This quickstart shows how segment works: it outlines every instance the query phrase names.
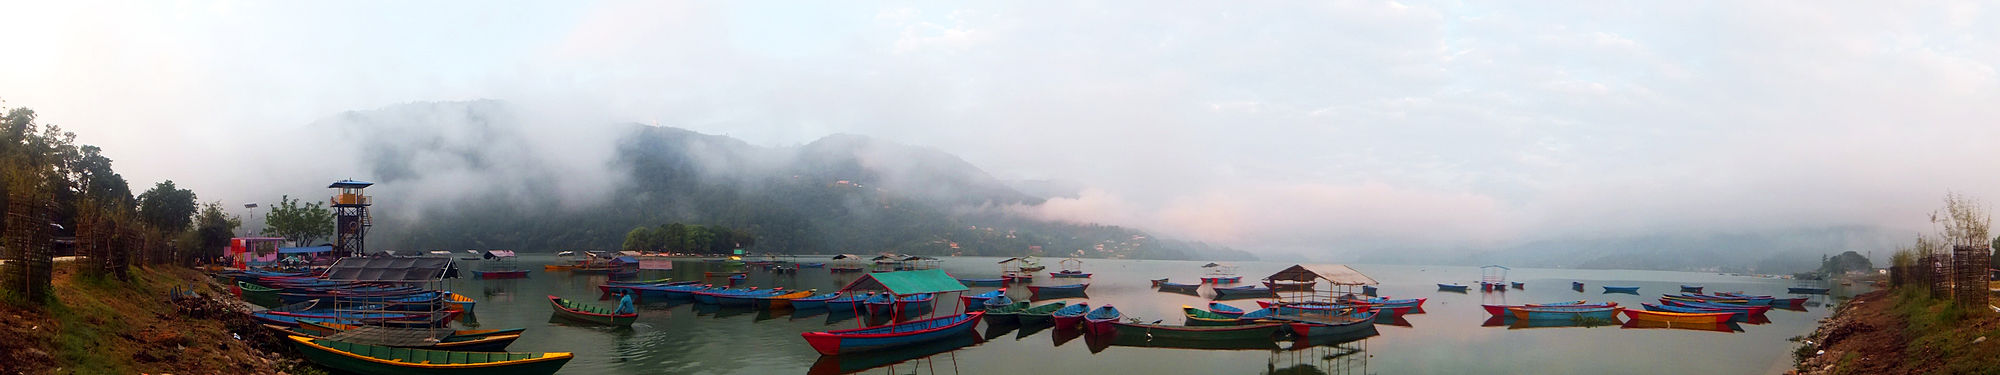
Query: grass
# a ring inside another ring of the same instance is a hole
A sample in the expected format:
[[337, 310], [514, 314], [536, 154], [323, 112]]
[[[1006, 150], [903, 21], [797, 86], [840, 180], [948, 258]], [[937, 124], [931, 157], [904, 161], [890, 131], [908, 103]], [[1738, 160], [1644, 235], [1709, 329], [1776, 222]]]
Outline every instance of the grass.
[[1924, 289], [1905, 286], [1896, 292], [1893, 313], [1903, 318], [1906, 324], [1904, 331], [1907, 342], [1905, 347], [1903, 369], [1917, 369], [1932, 365], [1938, 365], [1943, 373], [2000, 374], [2000, 349], [1990, 344], [1972, 345], [1972, 341], [1982, 336], [1992, 340], [2000, 339], [2000, 328], [1980, 329], [1981, 323], [1989, 323], [1995, 318], [1993, 313], [1983, 307], [1967, 308], [1945, 300], [1932, 299]]

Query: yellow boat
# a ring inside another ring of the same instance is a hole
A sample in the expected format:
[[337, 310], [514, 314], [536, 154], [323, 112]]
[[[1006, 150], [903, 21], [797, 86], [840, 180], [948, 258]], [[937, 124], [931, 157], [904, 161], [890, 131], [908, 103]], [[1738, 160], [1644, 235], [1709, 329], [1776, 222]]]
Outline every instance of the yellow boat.
[[791, 300], [801, 298], [809, 297], [815, 294], [815, 290], [807, 290], [803, 291], [798, 291], [764, 298], [763, 301], [768, 304], [768, 308], [790, 307]]
[[573, 265], [544, 265], [545, 271], [566, 271], [574, 269], [577, 266]]
[[449, 293], [447, 299], [447, 310], [460, 310], [471, 311], [475, 306], [476, 302], [470, 297], [457, 293]]
[[1624, 314], [1632, 320], [1642, 320], [1673, 323], [1699, 323], [1714, 324], [1727, 322], [1735, 314], [1731, 312], [1711, 313], [1685, 313], [1661, 311], [1648, 311], [1637, 309], [1625, 309]]

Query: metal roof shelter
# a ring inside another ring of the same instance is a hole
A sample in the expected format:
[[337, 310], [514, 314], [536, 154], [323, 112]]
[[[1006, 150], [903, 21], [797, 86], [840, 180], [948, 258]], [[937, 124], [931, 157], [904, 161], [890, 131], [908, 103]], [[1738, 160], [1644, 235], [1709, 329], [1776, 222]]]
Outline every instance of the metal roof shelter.
[[964, 285], [941, 270], [932, 269], [928, 270], [887, 272], [873, 273], [864, 275], [843, 287], [840, 291], [883, 291], [900, 296], [928, 293], [961, 292], [969, 290]]
[[454, 266], [452, 257], [391, 257], [348, 257], [339, 259], [326, 272], [326, 279], [332, 281], [409, 283], [432, 282], [442, 281]]
[[311, 247], [300, 247], [278, 248], [277, 252], [281, 254], [319, 253], [332, 251], [332, 246], [315, 246]]
[[1288, 281], [1308, 281], [1325, 280], [1334, 285], [1380, 285], [1377, 281], [1345, 265], [1294, 265], [1263, 279], [1267, 280]]

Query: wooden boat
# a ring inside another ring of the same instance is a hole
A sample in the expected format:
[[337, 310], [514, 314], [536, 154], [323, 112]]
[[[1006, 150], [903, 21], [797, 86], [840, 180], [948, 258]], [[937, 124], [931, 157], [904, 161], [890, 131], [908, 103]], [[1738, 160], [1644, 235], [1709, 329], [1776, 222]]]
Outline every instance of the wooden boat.
[[1119, 322], [1113, 321], [1111, 325], [1120, 337], [1128, 335], [1148, 338], [1152, 340], [1210, 340], [1219, 341], [1230, 340], [1271, 339], [1283, 325], [1274, 323], [1239, 325], [1232, 324], [1224, 326], [1174, 326], [1154, 324]]
[[1184, 325], [1189, 326], [1232, 326], [1244, 323], [1235, 317], [1219, 314], [1209, 311], [1203, 310], [1183, 304], [1182, 309], [1186, 319]]
[[1670, 329], [1732, 333], [1739, 332], [1740, 328], [1733, 323], [1679, 323], [1654, 321], [1634, 319], [1629, 319], [1622, 325], [1620, 329]]
[[1709, 295], [1693, 293], [1681, 293], [1682, 297], [1694, 298], [1719, 303], [1738, 303], [1752, 305], [1770, 305], [1774, 298], [1769, 296], [1746, 296], [1744, 295], [1734, 296]]
[[544, 271], [567, 271], [575, 269], [578, 266], [574, 265], [544, 265]]
[[1106, 304], [1093, 310], [1086, 314], [1085, 318], [1086, 324], [1085, 323], [1086, 331], [1092, 334], [1107, 334], [1113, 331], [1112, 323], [1118, 320], [1122, 317], [1122, 313], [1110, 304]]
[[472, 271], [475, 277], [481, 279], [506, 279], [525, 278], [528, 274], [528, 270], [511, 269], [513, 270], [476, 270]]
[[1700, 285], [1688, 285], [1684, 284], [1679, 286], [1682, 292], [1701, 293], [1704, 287]]
[[984, 313], [975, 311], [970, 313], [875, 327], [818, 332], [807, 332], [800, 334], [814, 349], [823, 355], [834, 355], [885, 349], [926, 342], [969, 333]]
[[1427, 301], [1427, 298], [1401, 299], [1390, 299], [1383, 297], [1374, 297], [1376, 298], [1358, 299], [1344, 299], [1347, 301], [1359, 304], [1363, 304], [1374, 305], [1380, 307], [1421, 307], [1423, 303]]
[[1268, 280], [1263, 282], [1263, 285], [1274, 291], [1310, 291], [1315, 288], [1317, 281], [1309, 281], [1301, 282], [1277, 280]]
[[1608, 302], [1596, 304], [1590, 304], [1582, 300], [1574, 301], [1539, 304], [1509, 305], [1490, 305], [1492, 304], [1481, 305], [1483, 309], [1491, 315], [1496, 316], [1511, 316], [1507, 309], [1511, 307], [1614, 307], [1619, 305], [1615, 302]]
[[1741, 292], [1725, 292], [1723, 293], [1716, 293], [1716, 295], [1729, 298], [1743, 298], [1749, 301], [1750, 304], [1755, 304], [1759, 301], [1765, 301], [1765, 305], [1774, 306], [1801, 306], [1808, 299], [1803, 297], [1785, 298], [1778, 298], [1770, 296], [1755, 296], [1739, 293]]
[[1221, 288], [1222, 287], [1213, 288], [1216, 293], [1216, 299], [1276, 297], [1275, 293], [1272, 289], [1261, 286], [1252, 285], [1252, 286]]
[[476, 374], [480, 375], [521, 374], [553, 374], [562, 368], [574, 355], [566, 352], [534, 353], [506, 353], [462, 352], [384, 347], [297, 336], [287, 336], [307, 359], [322, 366], [352, 373], [370, 375], [435, 374]]
[[898, 312], [913, 311], [918, 307], [930, 304], [935, 299], [935, 295], [930, 292], [900, 297], [894, 307]]
[[1148, 280], [1151, 282], [1151, 286], [1156, 288], [1169, 281], [1169, 278], [1161, 278], [1157, 279]]
[[447, 293], [445, 295], [448, 309], [460, 310], [469, 312], [473, 310], [476, 305], [476, 301], [470, 297], [457, 293]]
[[1676, 306], [1700, 308], [1722, 311], [1742, 311], [1747, 313], [1752, 317], [1762, 315], [1773, 307], [1767, 306], [1758, 306], [1738, 305], [1720, 304], [1692, 301], [1687, 301], [1667, 299], [1660, 300], [1667, 305]]
[[1648, 311], [1657, 311], [1683, 313], [1723, 313], [1732, 315], [1729, 320], [1736, 320], [1745, 321], [1749, 320], [1749, 312], [1745, 310], [1714, 309], [1691, 307], [1658, 305], [1642, 303], [1642, 307]]
[[[297, 328], [316, 336], [323, 336], [355, 329], [362, 326], [309, 320], [301, 321]], [[511, 329], [452, 330], [449, 337], [473, 337], [519, 335], [524, 332], [526, 328], [515, 328]]]
[[1004, 278], [982, 279], [966, 279], [962, 278], [957, 280], [961, 283], [967, 286], [1000, 286], [1005, 284], [1007, 280]]
[[745, 275], [748, 273], [745, 271], [708, 271], [704, 273], [704, 277], [724, 277], [740, 275]]
[[1217, 302], [1212, 302], [1208, 304], [1209, 311], [1215, 314], [1234, 318], [1242, 315], [1246, 312], [1239, 308], [1229, 305]]
[[1585, 287], [1585, 284], [1581, 282], [1572, 282], [1572, 288], [1580, 291], [1582, 289]]
[[803, 263], [798, 265], [799, 268], [826, 268], [826, 263], [816, 262], [814, 263]]
[[1512, 307], [1507, 310], [1518, 319], [1529, 320], [1544, 320], [1589, 318], [1609, 320], [1615, 318], [1619, 311], [1626, 310], [1622, 307]]
[[1032, 293], [1041, 293], [1045, 290], [1051, 292], [1080, 292], [1085, 290], [1090, 284], [1073, 284], [1071, 285], [1049, 286], [1036, 286], [1032, 285], [1028, 286]]
[[1252, 322], [1260, 320], [1269, 319], [1273, 318], [1278, 314], [1279, 310], [1274, 308], [1261, 308], [1261, 309], [1248, 312], [1236, 318], [1240, 322]]
[[623, 281], [607, 281], [607, 285], [681, 285], [698, 283], [698, 281], [693, 281], [673, 282], [671, 278], [660, 278], [662, 279]]
[[983, 302], [984, 310], [987, 314], [983, 317], [990, 323], [1018, 323], [1018, 318], [1017, 314], [1028, 307], [1028, 302], [1017, 302], [1004, 295], [995, 297]]
[[1027, 325], [1050, 322], [1052, 313], [1066, 307], [1066, 303], [1061, 301], [1023, 309], [1016, 314], [1019, 324]]
[[1452, 284], [1441, 284], [1436, 284], [1441, 291], [1462, 292], [1466, 292], [1469, 287], [1468, 285]]
[[268, 308], [280, 306], [280, 298], [278, 295], [279, 289], [269, 288], [258, 285], [253, 283], [238, 281], [235, 290], [244, 301]]
[[553, 314], [557, 317], [574, 321], [616, 326], [630, 326], [637, 320], [637, 313], [615, 314], [610, 310], [599, 307], [575, 303], [550, 294], [549, 301], [554, 309]]
[[1632, 293], [1636, 294], [1640, 287], [1636, 286], [1603, 286], [1604, 293]]
[[1084, 316], [1091, 310], [1087, 302], [1081, 302], [1076, 304], [1068, 305], [1050, 314], [1056, 328], [1061, 329], [1073, 329], [1078, 327], [1082, 324]]
[[858, 294], [845, 294], [827, 301], [827, 309], [831, 311], [837, 311], [853, 313], [864, 313], [864, 301], [873, 298], [874, 293], [860, 293]]
[[1830, 293], [1830, 288], [1807, 287], [1788, 287], [1788, 293], [1793, 294], [1813, 294], [1822, 295]]
[[1002, 278], [1010, 282], [1023, 283], [1032, 282], [1034, 277], [1032, 273], [1027, 273], [1014, 273], [1004, 274]]
[[1707, 313], [1688, 313], [1661, 311], [1650, 311], [1627, 309], [1622, 311], [1628, 318], [1636, 320], [1644, 320], [1675, 323], [1727, 323], [1734, 314], [1729, 312]]
[[806, 297], [799, 298], [790, 300], [791, 306], [795, 309], [803, 310], [818, 309], [824, 309], [828, 307], [828, 301], [832, 300], [839, 297], [842, 293], [829, 293]]
[[1242, 278], [1241, 276], [1206, 276], [1201, 278], [1202, 283], [1215, 284], [1227, 284], [1240, 282]]
[[1524, 283], [1522, 282], [1510, 282], [1510, 286], [1514, 289], [1524, 289]]
[[752, 301], [754, 307], [774, 309], [791, 307], [794, 300], [801, 298], [812, 297], [816, 292], [816, 290], [807, 290], [780, 294], [757, 297]]
[[[515, 334], [462, 336], [453, 334], [445, 335], [434, 340], [417, 340], [408, 345], [379, 345], [401, 348], [471, 352], [501, 352], [513, 342], [520, 338], [519, 330], [514, 330]], [[355, 326], [341, 324], [345, 329], [336, 329], [324, 326], [334, 324], [330, 323], [313, 322], [309, 321], [301, 321], [298, 327], [265, 326], [280, 331], [285, 334], [303, 336], [314, 338], [322, 338], [356, 329]], [[429, 330], [424, 328], [398, 328], [366, 327], [371, 332], [383, 332], [383, 330], [419, 330], [415, 334], [428, 338]], [[389, 331], [391, 335], [398, 336], [409, 335], [404, 333]]]
[[886, 315], [891, 313], [896, 299], [894, 295], [884, 293], [874, 295], [863, 302], [867, 312], [876, 315]]
[[1006, 288], [1001, 288], [996, 290], [978, 294], [970, 295], [961, 295], [961, 305], [966, 307], [970, 311], [983, 310], [985, 302], [993, 298], [1005, 295]]
[[1286, 323], [1296, 337], [1308, 337], [1344, 335], [1373, 330], [1378, 311], [1356, 311], [1343, 316], [1342, 321], [1291, 321]]
[[756, 290], [737, 292], [720, 292], [712, 293], [716, 300], [716, 304], [726, 307], [755, 307], [758, 302], [763, 298], [785, 294], [790, 292], [773, 289], [760, 289]]
[[1185, 284], [1169, 282], [1162, 282], [1159, 286], [1159, 291], [1170, 292], [1186, 292], [1188, 293], [1197, 292], [1201, 285], [1195, 284]]
[[1028, 256], [1020, 259], [1021, 264], [1018, 269], [1021, 271], [1030, 273], [1044, 270], [1047, 266], [1040, 264], [1038, 258], [1032, 256]]
[[1055, 278], [1087, 278], [1091, 277], [1092, 273], [1084, 273], [1080, 271], [1059, 271], [1048, 273]]

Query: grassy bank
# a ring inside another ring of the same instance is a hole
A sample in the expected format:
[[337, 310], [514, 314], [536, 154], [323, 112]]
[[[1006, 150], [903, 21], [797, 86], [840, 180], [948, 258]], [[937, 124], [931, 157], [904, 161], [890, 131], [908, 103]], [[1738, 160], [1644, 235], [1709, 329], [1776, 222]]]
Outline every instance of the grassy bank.
[[1812, 334], [1798, 352], [1798, 373], [1817, 374], [1939, 373], [1958, 374], [2000, 374], [2000, 316], [1983, 307], [1960, 307], [1948, 301], [1930, 298], [1927, 291], [1919, 288], [1906, 287], [1861, 295], [1845, 303]]
[[58, 264], [54, 281], [54, 300], [39, 304], [16, 302], [0, 303], [0, 338], [0, 374], [252, 373], [278, 373], [291, 366], [243, 340], [238, 332], [254, 333], [254, 324], [247, 325], [241, 315], [205, 297], [201, 303], [176, 303], [169, 298], [171, 290], [190, 290], [207, 297], [227, 297], [227, 293], [201, 273], [187, 268], [168, 266], [132, 269], [130, 281], [76, 275], [71, 264]]

